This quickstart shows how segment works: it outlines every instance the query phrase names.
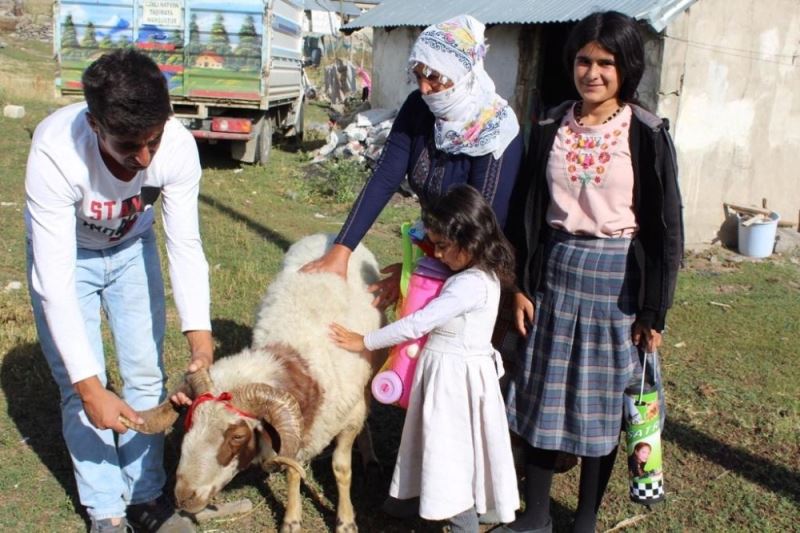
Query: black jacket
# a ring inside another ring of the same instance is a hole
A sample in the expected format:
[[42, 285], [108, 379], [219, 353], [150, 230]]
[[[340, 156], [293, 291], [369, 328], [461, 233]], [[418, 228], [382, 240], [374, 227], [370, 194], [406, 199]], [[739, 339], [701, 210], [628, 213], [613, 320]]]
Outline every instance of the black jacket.
[[[681, 201], [675, 148], [668, 132], [668, 123], [636, 105], [631, 105], [633, 112], [629, 135], [630, 148], [634, 179], [634, 209], [639, 227], [635, 243], [642, 279], [636, 320], [643, 325], [660, 331], [664, 328], [666, 312], [672, 304], [678, 270], [682, 261], [684, 244]], [[549, 156], [561, 120], [574, 102], [566, 102], [551, 111], [533, 128], [527, 156], [514, 193], [506, 231], [517, 252], [517, 272], [519, 288], [533, 301], [532, 295], [540, 286], [546, 224], [545, 218], [551, 195], [546, 180], [546, 169]]]

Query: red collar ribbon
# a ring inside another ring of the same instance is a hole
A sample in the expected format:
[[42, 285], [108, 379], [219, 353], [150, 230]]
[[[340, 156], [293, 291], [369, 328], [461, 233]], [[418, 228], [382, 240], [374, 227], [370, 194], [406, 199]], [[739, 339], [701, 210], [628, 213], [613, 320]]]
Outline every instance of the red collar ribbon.
[[237, 408], [231, 403], [232, 395], [228, 392], [223, 392], [216, 396], [209, 392], [206, 392], [194, 399], [193, 402], [189, 408], [185, 421], [185, 432], [188, 432], [192, 426], [194, 411], [199, 405], [208, 401], [213, 401], [221, 403], [227, 410], [247, 418], [257, 419], [258, 417], [250, 413], [248, 413]]

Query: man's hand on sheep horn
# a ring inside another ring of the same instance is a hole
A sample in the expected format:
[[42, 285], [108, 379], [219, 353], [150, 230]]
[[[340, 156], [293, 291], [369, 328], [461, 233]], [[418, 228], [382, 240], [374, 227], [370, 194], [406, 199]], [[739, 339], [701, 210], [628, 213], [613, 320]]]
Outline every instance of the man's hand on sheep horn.
[[83, 408], [90, 422], [97, 428], [102, 430], [111, 429], [119, 433], [126, 433], [127, 427], [121, 422], [120, 417], [142, 424], [144, 421], [137, 412], [115, 394], [104, 387], [96, 376], [76, 382], [74, 386], [83, 404]]
[[[189, 343], [191, 354], [191, 359], [187, 369], [187, 373], [191, 374], [201, 370], [208, 370], [213, 362], [213, 339], [210, 331], [202, 330], [194, 330], [192, 331], [186, 331], [185, 335]], [[170, 400], [177, 405], [191, 405], [192, 399], [182, 392], [178, 391], [170, 396]]]

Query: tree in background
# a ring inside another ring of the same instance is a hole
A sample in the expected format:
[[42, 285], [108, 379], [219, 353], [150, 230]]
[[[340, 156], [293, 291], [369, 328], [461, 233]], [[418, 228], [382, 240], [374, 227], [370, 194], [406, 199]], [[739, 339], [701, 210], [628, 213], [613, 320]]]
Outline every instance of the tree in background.
[[198, 55], [203, 51], [203, 46], [201, 42], [201, 36], [199, 27], [197, 23], [197, 14], [192, 13], [189, 26], [189, 41], [184, 52], [187, 56], [186, 65], [193, 65], [196, 57]]
[[182, 48], [183, 46], [183, 35], [182, 31], [178, 29], [174, 29], [171, 34], [168, 42], [172, 45], [177, 49]]
[[61, 41], [62, 57], [65, 59], [79, 59], [79, 51], [80, 45], [77, 38], [77, 34], [72, 15], [67, 15], [62, 27], [62, 36]]
[[90, 49], [94, 49], [98, 48], [98, 43], [96, 37], [96, 32], [94, 24], [92, 22], [88, 22], [83, 37], [80, 42], [82, 48]]
[[106, 33], [104, 37], [102, 39], [99, 44], [99, 48], [102, 49], [110, 49], [114, 47], [114, 44], [112, 39], [110, 33]]
[[230, 58], [231, 53], [230, 40], [225, 27], [223, 14], [218, 13], [214, 22], [211, 27], [209, 43], [207, 48], [213, 51], [223, 58], [223, 62], [227, 62]]
[[[183, 63], [183, 34], [181, 30], [176, 29], [172, 32], [169, 43], [175, 47], [174, 51], [166, 58], [165, 64], [174, 65]], [[195, 28], [197, 26], [195, 22]]]
[[234, 54], [235, 58], [235, 65], [238, 70], [249, 71], [258, 71], [260, 67], [261, 52], [260, 49], [260, 38], [256, 30], [254, 18], [248, 15], [244, 20], [239, 32], [239, 42]]

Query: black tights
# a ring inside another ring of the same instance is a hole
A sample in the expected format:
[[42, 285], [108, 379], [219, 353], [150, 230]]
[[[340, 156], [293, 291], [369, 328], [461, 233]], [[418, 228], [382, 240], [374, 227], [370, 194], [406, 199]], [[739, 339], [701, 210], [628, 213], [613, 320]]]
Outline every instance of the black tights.
[[[528, 446], [526, 450], [525, 467], [526, 484], [525, 493], [525, 509], [510, 526], [514, 530], [521, 531], [542, 528], [550, 523], [550, 491], [558, 452]], [[612, 471], [618, 447], [614, 447], [611, 453], [602, 457], [581, 457], [579, 500], [573, 531], [577, 533], [595, 532], [597, 514]]]

